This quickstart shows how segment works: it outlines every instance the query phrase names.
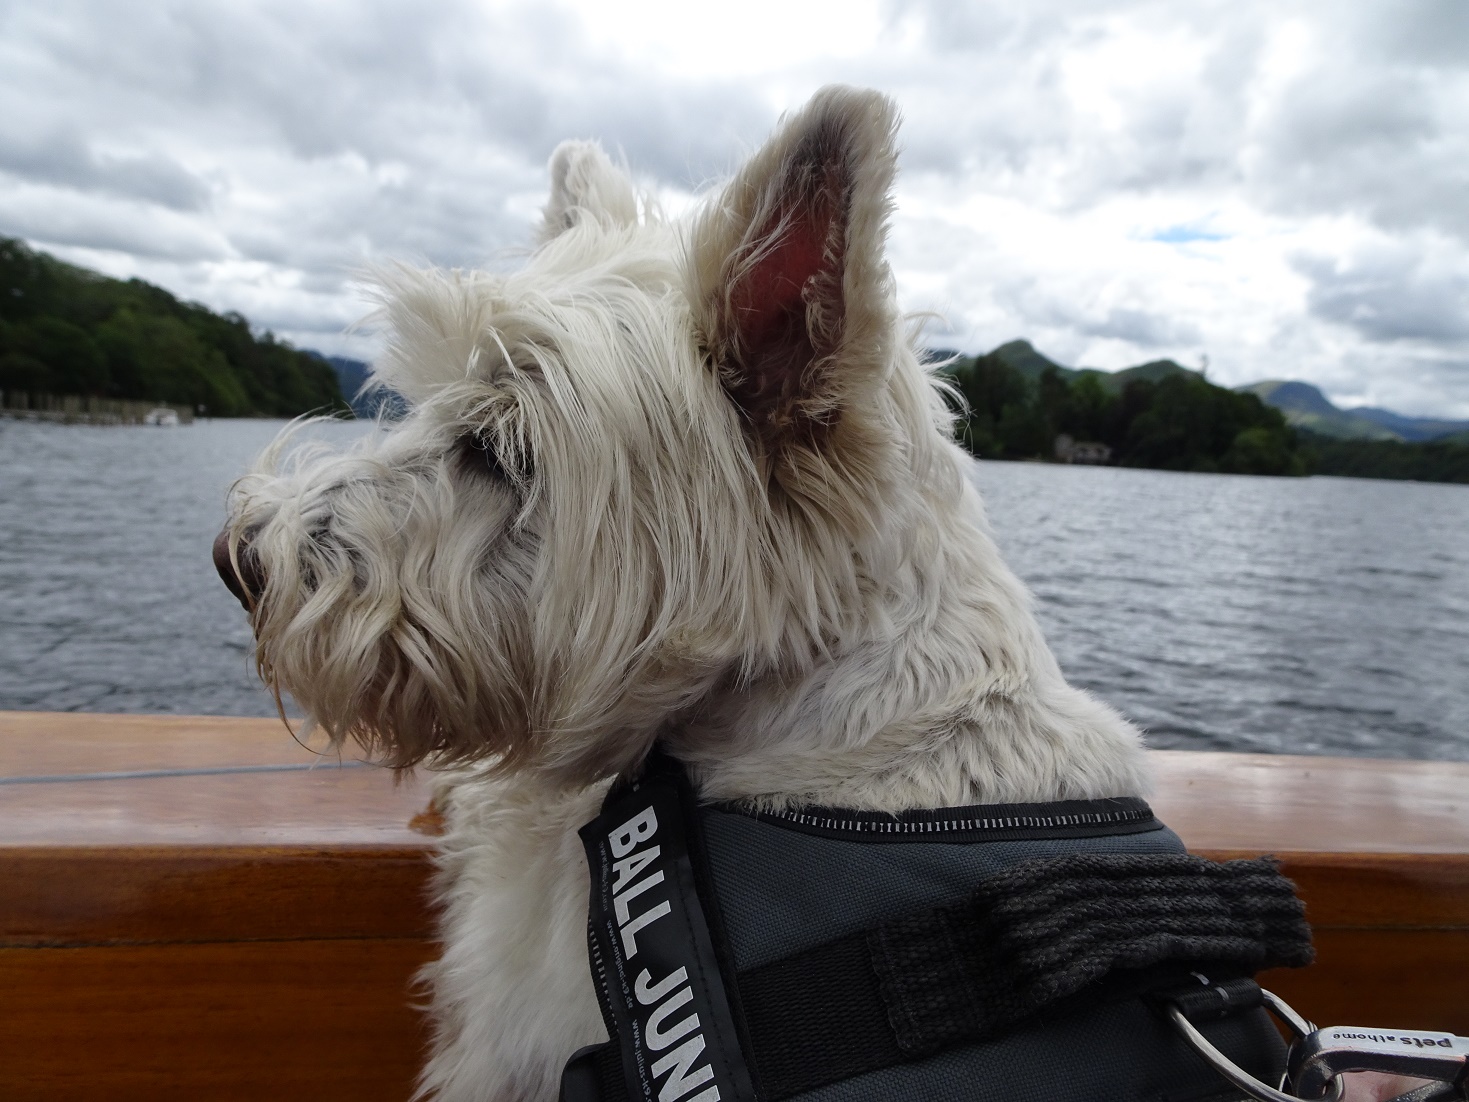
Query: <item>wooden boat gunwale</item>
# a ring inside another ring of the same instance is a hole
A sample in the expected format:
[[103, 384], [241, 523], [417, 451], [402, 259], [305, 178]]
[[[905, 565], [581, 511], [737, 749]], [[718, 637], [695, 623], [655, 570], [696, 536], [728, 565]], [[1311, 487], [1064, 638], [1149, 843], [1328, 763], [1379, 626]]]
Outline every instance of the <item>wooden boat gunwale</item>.
[[[411, 826], [427, 802], [423, 780], [313, 759], [275, 720], [0, 712], [0, 1099], [407, 1099], [426, 1039], [412, 977], [436, 952], [430, 892], [434, 838]], [[1155, 751], [1159, 779], [1153, 807], [1195, 851], [1220, 860], [1274, 852], [1301, 888], [1315, 932], [1319, 963], [1301, 972], [1268, 973], [1262, 980], [1316, 1020], [1469, 1031], [1469, 774], [1469, 764]]]

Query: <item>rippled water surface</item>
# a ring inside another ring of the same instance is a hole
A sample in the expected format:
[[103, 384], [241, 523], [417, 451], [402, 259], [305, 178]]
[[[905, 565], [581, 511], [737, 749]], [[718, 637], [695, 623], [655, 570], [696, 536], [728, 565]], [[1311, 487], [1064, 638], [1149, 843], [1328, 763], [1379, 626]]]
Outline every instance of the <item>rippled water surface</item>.
[[1469, 487], [1335, 478], [1280, 479], [984, 462], [975, 470], [1001, 549], [1035, 593], [1042, 623], [1068, 677], [1112, 703], [1146, 728], [1153, 746], [1469, 760]]
[[[1331, 479], [1285, 480], [986, 462], [975, 469], [996, 535], [1010, 562], [1035, 590], [1039, 613], [1067, 674], [1144, 725], [1157, 746], [1469, 759], [1469, 487]], [[0, 421], [0, 708], [269, 715], [275, 704], [253, 678], [245, 616], [216, 579], [209, 554], [228, 486], [282, 425], [278, 422], [220, 421], [179, 428], [97, 428]], [[348, 422], [314, 430], [344, 444], [371, 429]]]
[[[223, 523], [226, 490], [276, 434], [285, 422], [225, 420], [172, 428], [67, 426], [0, 420], [0, 708], [19, 709], [274, 715], [275, 703], [253, 675], [250, 634], [243, 611], [218, 580], [211, 561], [211, 542]], [[345, 442], [371, 430], [367, 422], [317, 426], [313, 433]]]

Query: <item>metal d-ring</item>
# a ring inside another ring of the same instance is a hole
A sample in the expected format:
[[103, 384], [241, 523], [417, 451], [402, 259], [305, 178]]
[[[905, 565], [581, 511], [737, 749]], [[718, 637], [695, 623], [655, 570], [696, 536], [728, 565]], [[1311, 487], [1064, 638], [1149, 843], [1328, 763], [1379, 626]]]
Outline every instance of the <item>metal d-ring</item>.
[[[1163, 1006], [1166, 1012], [1186, 1041], [1226, 1080], [1260, 1102], [1303, 1102], [1298, 1096], [1287, 1094], [1260, 1081], [1236, 1064], [1216, 1048], [1193, 1025], [1176, 1005], [1170, 1003]], [[1303, 1036], [1312, 1031], [1310, 1025], [1286, 1004], [1271, 993], [1262, 989], [1262, 993], [1270, 1006], [1292, 1030]], [[1332, 1080], [1331, 1090], [1316, 1102], [1340, 1102], [1344, 1092], [1344, 1080], [1339, 1076]]]
[[1315, 1024], [1304, 1018], [1287, 1003], [1268, 989], [1260, 988], [1260, 994], [1276, 1017], [1290, 1028], [1296, 1041], [1301, 1040], [1318, 1029]]

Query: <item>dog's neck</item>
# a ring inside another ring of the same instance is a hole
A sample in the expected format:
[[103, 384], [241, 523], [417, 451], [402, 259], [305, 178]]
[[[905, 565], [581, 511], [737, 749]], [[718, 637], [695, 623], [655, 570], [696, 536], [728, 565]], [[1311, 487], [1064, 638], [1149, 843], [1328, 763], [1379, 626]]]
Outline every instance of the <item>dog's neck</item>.
[[1000, 558], [972, 490], [967, 489], [961, 509], [934, 513], [935, 539], [916, 541], [931, 548], [926, 557], [910, 557], [903, 585], [887, 588], [865, 637], [800, 669], [718, 689], [703, 701], [696, 713], [665, 736], [672, 751], [690, 765], [703, 792], [713, 798], [749, 799], [766, 806], [806, 803], [875, 810], [1140, 795], [1148, 789], [1148, 770], [1138, 731], [1105, 705], [1067, 685], [1030, 609], [1029, 594]]

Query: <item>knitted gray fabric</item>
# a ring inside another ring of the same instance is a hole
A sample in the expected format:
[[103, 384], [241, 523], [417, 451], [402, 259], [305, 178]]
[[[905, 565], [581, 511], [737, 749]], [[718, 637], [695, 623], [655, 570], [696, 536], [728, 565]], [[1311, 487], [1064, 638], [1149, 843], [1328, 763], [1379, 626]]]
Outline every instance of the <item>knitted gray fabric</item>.
[[909, 1057], [934, 1052], [954, 1043], [992, 1035], [1122, 970], [1136, 970], [1177, 961], [1200, 967], [1218, 963], [1240, 975], [1275, 966], [1302, 966], [1313, 958], [1302, 904], [1272, 858], [1218, 864], [1190, 855], [1077, 854], [1022, 862], [984, 879], [960, 905], [934, 909], [881, 924], [867, 932], [868, 949], [898, 1045]]

